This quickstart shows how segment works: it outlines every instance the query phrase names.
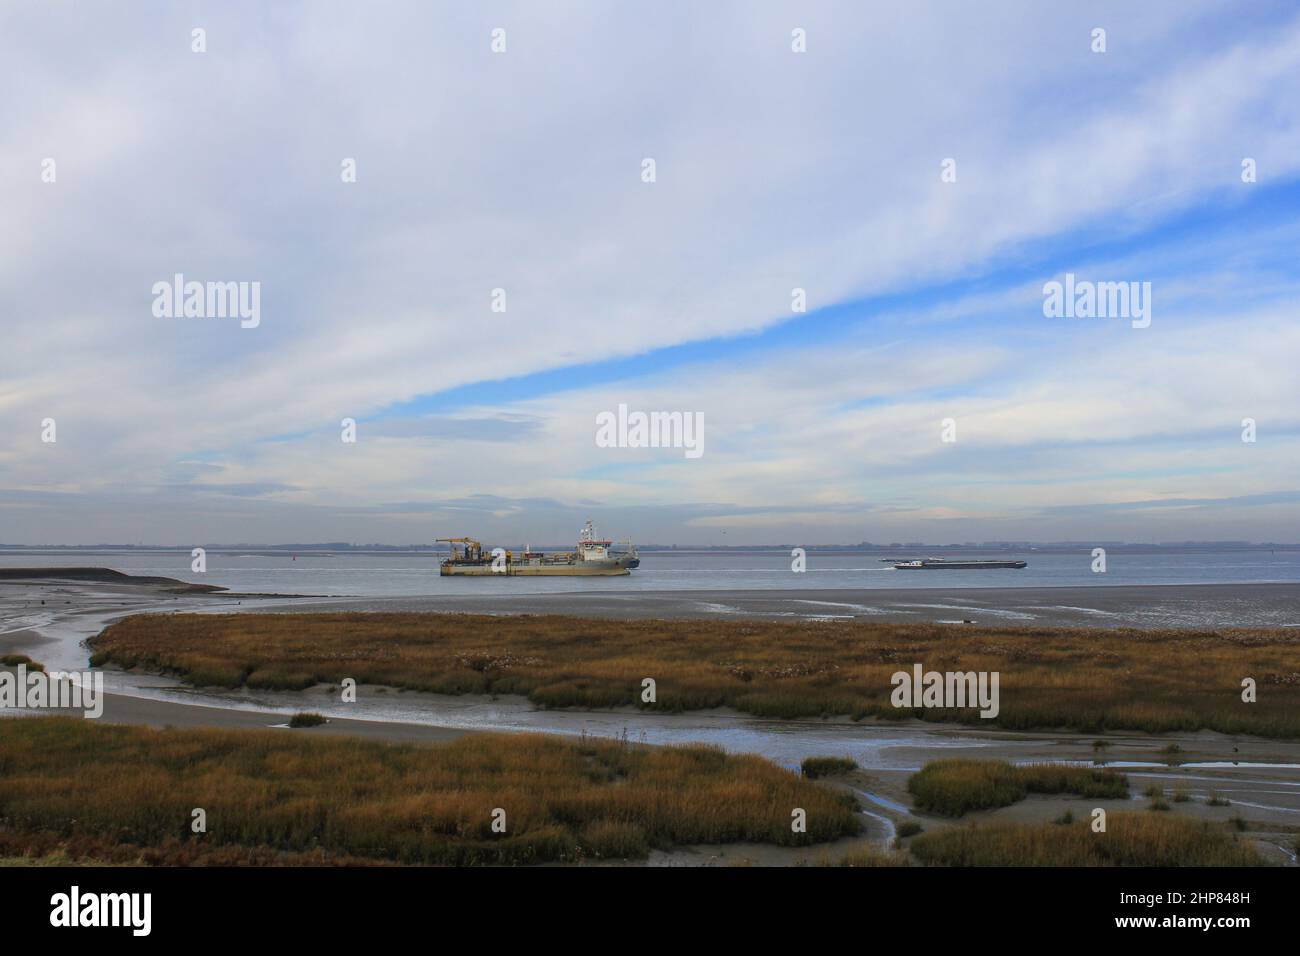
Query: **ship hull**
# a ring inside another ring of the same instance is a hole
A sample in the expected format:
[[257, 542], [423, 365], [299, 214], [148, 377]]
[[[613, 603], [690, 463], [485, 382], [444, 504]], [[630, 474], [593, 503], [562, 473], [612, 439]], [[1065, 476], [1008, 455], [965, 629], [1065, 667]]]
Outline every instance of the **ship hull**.
[[623, 576], [630, 575], [630, 568], [617, 564], [595, 566], [571, 565], [507, 565], [499, 570], [494, 570], [490, 564], [476, 564], [460, 565], [444, 563], [440, 568], [440, 576], [499, 576], [503, 577], [518, 576]]
[[1021, 569], [1026, 567], [1027, 563], [1023, 561], [991, 561], [987, 562], [953, 562], [910, 564], [902, 563], [893, 565], [898, 570], [945, 570], [1006, 569]]

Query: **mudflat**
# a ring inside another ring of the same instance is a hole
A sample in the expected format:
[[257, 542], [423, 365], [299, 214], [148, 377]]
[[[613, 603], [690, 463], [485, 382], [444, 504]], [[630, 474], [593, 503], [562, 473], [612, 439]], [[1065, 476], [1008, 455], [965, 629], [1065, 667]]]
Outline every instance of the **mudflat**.
[[597, 589], [545, 594], [513, 594], [486, 580], [483, 595], [439, 595], [381, 598], [356, 597], [302, 598], [281, 607], [267, 605], [267, 609], [304, 611], [331, 610], [462, 612], [500, 614], [566, 614], [619, 619], [716, 619], [739, 618], [874, 620], [884, 622], [972, 622], [978, 624], [1018, 623], [1097, 628], [1138, 627], [1300, 627], [1300, 584], [1126, 585], [1083, 587], [1010, 588], [848, 588], [809, 590], [682, 590], [666, 591]]
[[0, 568], [0, 581], [24, 581], [38, 583], [69, 581], [118, 585], [176, 592], [218, 592], [228, 590], [222, 586], [192, 583], [166, 577], [129, 575], [112, 569], [100, 567], [33, 567], [29, 568]]

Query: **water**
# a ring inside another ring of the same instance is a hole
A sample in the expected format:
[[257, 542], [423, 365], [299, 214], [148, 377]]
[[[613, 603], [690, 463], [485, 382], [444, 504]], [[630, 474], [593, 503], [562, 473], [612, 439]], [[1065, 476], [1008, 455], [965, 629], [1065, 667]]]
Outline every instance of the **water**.
[[808, 590], [814, 592], [842, 589], [1102, 587], [1120, 585], [1171, 585], [1300, 583], [1300, 551], [1109, 551], [1106, 574], [1092, 573], [1091, 550], [976, 554], [925, 548], [924, 555], [902, 550], [898, 557], [937, 555], [1026, 559], [1030, 565], [1023, 570], [941, 571], [898, 571], [880, 561], [882, 552], [808, 552], [806, 573], [793, 573], [788, 551], [705, 552], [681, 551], [642, 553], [642, 566], [629, 576], [605, 578], [443, 578], [438, 575], [439, 554], [409, 552], [340, 552], [303, 555], [208, 551], [206, 575], [191, 572], [189, 552], [144, 551], [0, 552], [0, 567], [93, 565], [110, 567], [130, 574], [165, 576], [198, 583], [217, 584], [242, 592], [371, 597], [396, 597], [593, 592]]
[[[792, 770], [810, 755], [853, 758], [862, 768], [919, 770], [916, 748], [965, 756], [991, 744], [969, 735], [936, 735], [927, 727], [880, 726], [841, 720], [789, 720], [711, 711], [674, 714], [625, 709], [615, 711], [539, 710], [523, 697], [452, 696], [360, 688], [356, 702], [342, 703], [336, 690], [320, 689], [300, 692], [184, 687], [171, 678], [110, 670], [103, 671], [107, 693], [248, 711], [269, 712], [267, 726], [281, 725], [287, 716], [308, 709], [327, 717], [426, 725], [477, 731], [528, 732], [629, 740], [635, 743], [660, 745], [713, 744], [730, 752], [759, 754]], [[1024, 749], [1026, 761], [1036, 752], [1032, 740], [1004, 745]]]

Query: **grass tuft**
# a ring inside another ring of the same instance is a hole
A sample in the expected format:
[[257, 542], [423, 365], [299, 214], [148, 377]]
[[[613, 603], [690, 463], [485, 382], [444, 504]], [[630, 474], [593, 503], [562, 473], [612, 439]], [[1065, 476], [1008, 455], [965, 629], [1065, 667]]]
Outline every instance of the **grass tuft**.
[[857, 769], [857, 763], [850, 759], [838, 757], [812, 757], [804, 759], [801, 766], [802, 775], [810, 779], [834, 776], [842, 776]]
[[847, 852], [837, 858], [823, 857], [816, 865], [824, 867], [906, 867], [911, 865], [907, 853], [896, 850], [884, 850], [872, 845], [864, 845], [863, 847]]
[[327, 718], [317, 713], [311, 712], [301, 712], [293, 715], [288, 723], [290, 728], [304, 728], [318, 726], [327, 723]]

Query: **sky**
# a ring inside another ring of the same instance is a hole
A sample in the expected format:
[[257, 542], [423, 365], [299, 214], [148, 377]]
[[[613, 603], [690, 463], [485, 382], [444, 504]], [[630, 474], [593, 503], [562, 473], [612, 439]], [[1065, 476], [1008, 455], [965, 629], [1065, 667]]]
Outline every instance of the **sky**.
[[[12, 0], [0, 8], [0, 542], [11, 544], [349, 542], [403, 544], [462, 534], [503, 542], [569, 542], [588, 516], [609, 536], [663, 544], [1039, 541], [1300, 540], [1300, 13], [1292, 3], [1125, 2], [649, 3], [218, 2], [93, 4]], [[1048, 316], [1043, 286], [1067, 277], [1149, 288], [1149, 326], [1128, 316]], [[703, 420], [703, 448], [601, 447], [596, 420], [623, 407]], [[180, 273], [186, 281], [258, 284], [258, 317], [160, 315], [156, 287]]]

